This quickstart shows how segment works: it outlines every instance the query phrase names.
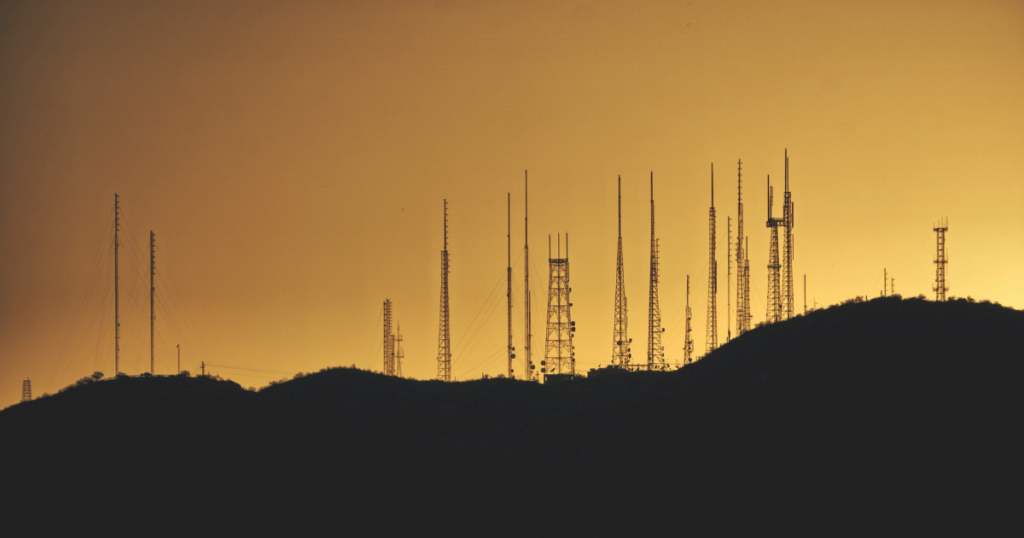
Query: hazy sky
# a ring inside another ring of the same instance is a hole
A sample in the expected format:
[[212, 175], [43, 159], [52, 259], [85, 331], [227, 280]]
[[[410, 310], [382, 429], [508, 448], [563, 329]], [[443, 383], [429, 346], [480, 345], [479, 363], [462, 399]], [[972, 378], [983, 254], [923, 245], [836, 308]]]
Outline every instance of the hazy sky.
[[826, 306], [856, 295], [879, 295], [884, 268], [895, 277], [898, 294], [934, 296], [935, 221], [948, 216], [949, 294], [1024, 305], [1024, 5], [1017, 2], [857, 2], [0, 2], [0, 407], [18, 401], [22, 380], [31, 377], [35, 394], [52, 392], [95, 370], [113, 374], [113, 198], [121, 195], [124, 237], [121, 253], [121, 369], [132, 375], [149, 369], [148, 233], [156, 232], [156, 371], [175, 372], [175, 344], [182, 345], [182, 368], [196, 372], [201, 360], [247, 387], [336, 364], [381, 370], [381, 303], [391, 298], [405, 339], [407, 377], [435, 377], [443, 201], [449, 199], [453, 373], [459, 380], [505, 372], [506, 194], [512, 192], [512, 253], [517, 290], [514, 339], [522, 340], [523, 172], [529, 170], [534, 349], [543, 349], [548, 234], [569, 233], [578, 370], [608, 363], [611, 355], [616, 243], [616, 176], [622, 175], [625, 271], [634, 357], [645, 357], [649, 247], [649, 173], [654, 173], [661, 256], [661, 302], [667, 361], [681, 361], [686, 275], [691, 275], [694, 338], [698, 355], [704, 352], [711, 163], [715, 163], [721, 341], [726, 340], [726, 217], [736, 218], [736, 163], [743, 159], [745, 223], [750, 249], [753, 321], [764, 320], [767, 285], [766, 176], [780, 189], [787, 148], [796, 218], [796, 302], [802, 311], [802, 276], [806, 273], [808, 302]]

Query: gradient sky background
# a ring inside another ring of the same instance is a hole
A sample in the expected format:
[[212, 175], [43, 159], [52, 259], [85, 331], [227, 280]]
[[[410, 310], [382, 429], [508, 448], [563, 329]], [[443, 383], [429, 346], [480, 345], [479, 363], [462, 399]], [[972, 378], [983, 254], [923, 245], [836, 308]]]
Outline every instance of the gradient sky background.
[[[523, 171], [529, 169], [534, 349], [542, 349], [548, 234], [569, 232], [578, 370], [609, 363], [611, 351], [616, 239], [616, 176], [623, 177], [623, 238], [634, 357], [645, 357], [649, 243], [649, 173], [653, 170], [661, 247], [661, 303], [668, 362], [682, 360], [686, 274], [691, 275], [694, 338], [698, 355], [704, 352], [711, 163], [715, 163], [721, 341], [726, 329], [726, 216], [736, 217], [736, 161], [743, 159], [746, 234], [750, 240], [752, 319], [764, 320], [767, 271], [766, 175], [780, 190], [787, 147], [796, 213], [796, 303], [802, 308], [801, 276], [807, 274], [808, 302], [826, 306], [857, 295], [879, 295], [884, 267], [895, 277], [898, 294], [934, 296], [935, 221], [948, 216], [949, 294], [1024, 306], [1024, 2], [1017, 2], [857, 2], [12, 2], [0, 6], [0, 407], [18, 402], [22, 379], [31, 378], [35, 395], [54, 391], [95, 370], [113, 374], [112, 195], [121, 195], [126, 238], [121, 260], [122, 370], [133, 375], [149, 368], [148, 232], [157, 236], [156, 373], [175, 372], [175, 344], [182, 344], [182, 368], [197, 372], [200, 361], [248, 369], [211, 368], [247, 387], [337, 364], [381, 370], [381, 302], [391, 298], [406, 341], [405, 375], [423, 379], [436, 376], [443, 198], [449, 199], [453, 373], [459, 380], [505, 372], [506, 193], [511, 192], [516, 289], [522, 287]], [[520, 291], [513, 330], [520, 349], [523, 332]]]

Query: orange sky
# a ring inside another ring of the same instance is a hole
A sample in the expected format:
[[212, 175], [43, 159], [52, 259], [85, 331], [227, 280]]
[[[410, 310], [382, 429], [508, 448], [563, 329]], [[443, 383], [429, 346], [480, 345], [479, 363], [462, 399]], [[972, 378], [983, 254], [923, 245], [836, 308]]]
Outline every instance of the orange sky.
[[[406, 341], [405, 375], [428, 379], [436, 374], [442, 199], [449, 199], [453, 373], [459, 380], [504, 372], [506, 193], [513, 192], [513, 259], [522, 251], [523, 169], [530, 169], [530, 227], [535, 349], [540, 349], [546, 293], [546, 235], [569, 232], [578, 369], [609, 363], [614, 296], [616, 176], [623, 176], [623, 238], [634, 357], [645, 357], [649, 231], [648, 174], [653, 170], [662, 254], [661, 303], [668, 362], [681, 360], [686, 274], [691, 275], [694, 338], [698, 355], [704, 352], [710, 164], [715, 162], [721, 341], [726, 340], [726, 216], [736, 217], [736, 160], [742, 158], [754, 323], [764, 319], [767, 285], [766, 174], [781, 186], [784, 149], [789, 150], [795, 214], [797, 302], [802, 308], [801, 277], [808, 274], [808, 302], [826, 305], [881, 291], [884, 267], [895, 276], [897, 293], [933, 296], [935, 220], [949, 216], [949, 292], [1024, 308], [1024, 3], [1018, 2], [620, 2], [6, 2], [0, 8], [0, 407], [18, 401], [22, 379], [32, 378], [35, 394], [54, 391], [95, 370], [113, 374], [112, 194], [121, 194], [127, 239], [121, 266], [122, 370], [134, 374], [149, 369], [147, 234], [157, 232], [157, 373], [175, 372], [175, 344], [182, 344], [182, 367], [196, 372], [200, 361], [253, 370], [212, 369], [247, 386], [339, 364], [380, 370], [380, 303], [391, 298]], [[515, 316], [515, 340], [523, 338], [521, 303]], [[521, 288], [522, 262], [513, 270]]]

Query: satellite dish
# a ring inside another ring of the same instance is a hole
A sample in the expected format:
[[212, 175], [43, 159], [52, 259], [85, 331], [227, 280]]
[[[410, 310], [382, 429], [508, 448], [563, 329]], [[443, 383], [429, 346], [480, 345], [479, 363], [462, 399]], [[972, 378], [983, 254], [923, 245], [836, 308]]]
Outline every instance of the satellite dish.
[[511, 354], [511, 358], [514, 358], [512, 359], [516, 358], [516, 356], [513, 352], [513, 354]]

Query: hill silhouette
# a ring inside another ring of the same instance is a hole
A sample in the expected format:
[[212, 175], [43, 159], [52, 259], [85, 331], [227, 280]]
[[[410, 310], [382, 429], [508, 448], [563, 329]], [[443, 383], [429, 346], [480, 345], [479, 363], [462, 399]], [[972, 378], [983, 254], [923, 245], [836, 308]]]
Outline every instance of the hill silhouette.
[[405, 380], [347, 368], [330, 369], [251, 392], [231, 382], [189, 377], [120, 378], [88, 384], [0, 411], [1, 453], [12, 512], [49, 521], [107, 516], [183, 526], [217, 523], [236, 531], [314, 527], [360, 532], [554, 532], [753, 531], [788, 528], [834, 532], [945, 530], [957, 524], [974, 532], [1012, 522], [1021, 479], [1024, 312], [986, 303], [885, 298], [833, 307], [747, 332], [700, 361], [674, 372], [595, 377], [549, 386], [502, 379], [450, 383]]

